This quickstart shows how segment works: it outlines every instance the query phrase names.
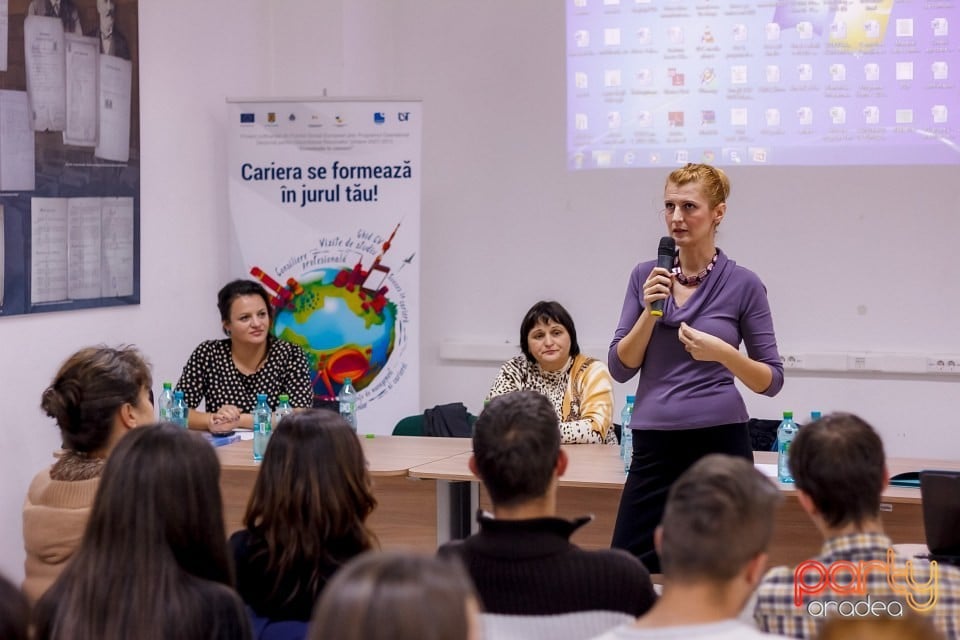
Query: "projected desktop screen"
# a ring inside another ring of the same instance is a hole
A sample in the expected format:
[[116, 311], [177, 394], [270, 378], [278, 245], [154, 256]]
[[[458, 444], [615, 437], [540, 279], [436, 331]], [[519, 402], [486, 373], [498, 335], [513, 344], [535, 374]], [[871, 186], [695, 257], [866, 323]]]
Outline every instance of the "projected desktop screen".
[[960, 0], [795, 1], [735, 2], [727, 0], [567, 0], [567, 150], [570, 170], [703, 162], [725, 165], [847, 165], [960, 164]]

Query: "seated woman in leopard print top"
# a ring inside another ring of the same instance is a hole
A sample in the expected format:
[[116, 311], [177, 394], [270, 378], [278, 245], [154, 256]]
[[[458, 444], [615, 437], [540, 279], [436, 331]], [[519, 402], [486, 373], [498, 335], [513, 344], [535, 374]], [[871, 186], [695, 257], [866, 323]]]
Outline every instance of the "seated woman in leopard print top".
[[551, 400], [559, 416], [562, 440], [566, 444], [575, 443], [616, 444], [616, 435], [612, 427], [613, 405], [613, 383], [607, 368], [601, 361], [581, 355], [571, 315], [556, 301], [539, 301], [529, 310], [523, 320], [520, 331], [520, 344], [523, 354], [504, 363], [486, 399], [515, 391], [528, 389], [538, 391]]

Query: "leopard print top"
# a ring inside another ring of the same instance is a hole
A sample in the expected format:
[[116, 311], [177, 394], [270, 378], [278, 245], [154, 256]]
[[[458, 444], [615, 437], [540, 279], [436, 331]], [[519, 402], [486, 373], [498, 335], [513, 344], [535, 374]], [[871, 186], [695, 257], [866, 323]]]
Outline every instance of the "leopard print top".
[[[504, 363], [486, 399], [488, 399], [519, 390], [534, 390], [546, 396], [552, 403], [560, 420], [561, 442], [565, 444], [581, 443], [600, 444], [617, 444], [615, 432], [609, 425], [599, 425], [592, 417], [581, 418], [581, 408], [572, 401], [570, 415], [563, 416], [563, 405], [565, 396], [570, 390], [571, 367], [574, 361], [572, 356], [560, 370], [552, 372], [543, 370], [538, 363], [531, 362], [523, 355], [519, 355]], [[590, 360], [591, 367], [597, 361]]]

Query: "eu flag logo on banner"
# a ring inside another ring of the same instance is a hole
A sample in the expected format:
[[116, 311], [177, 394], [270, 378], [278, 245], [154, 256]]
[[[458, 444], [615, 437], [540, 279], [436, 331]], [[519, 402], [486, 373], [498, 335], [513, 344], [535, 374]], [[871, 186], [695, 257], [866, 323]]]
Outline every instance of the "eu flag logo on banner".
[[249, 123], [255, 123], [255, 113], [240, 113], [240, 121], [242, 124]]
[[381, 112], [375, 112], [374, 115], [374, 123], [378, 125], [384, 124], [385, 122], [385, 115]]

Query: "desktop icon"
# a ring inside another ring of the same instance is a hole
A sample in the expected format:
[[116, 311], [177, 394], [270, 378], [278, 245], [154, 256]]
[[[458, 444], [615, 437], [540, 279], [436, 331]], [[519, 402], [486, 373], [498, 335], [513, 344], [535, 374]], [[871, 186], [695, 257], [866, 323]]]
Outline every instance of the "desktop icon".
[[608, 69], [604, 71], [604, 86], [610, 88], [621, 87], [621, 69]]
[[901, 61], [896, 63], [895, 70], [895, 76], [897, 80], [906, 81], [913, 80], [914, 74], [913, 61]]
[[915, 34], [913, 30], [914, 24], [912, 18], [898, 18], [895, 22], [895, 32], [897, 37], [911, 37]]
[[945, 61], [936, 61], [931, 64], [931, 71], [934, 80], [948, 80], [948, 63]]
[[908, 124], [913, 122], [913, 110], [909, 108], [902, 109], [895, 109], [895, 122], [898, 124]]
[[931, 27], [934, 37], [944, 37], [948, 36], [948, 19], [943, 17], [933, 18], [931, 22]]
[[708, 67], [703, 70], [700, 75], [700, 83], [702, 88], [711, 88], [715, 86], [717, 78], [714, 68]]

